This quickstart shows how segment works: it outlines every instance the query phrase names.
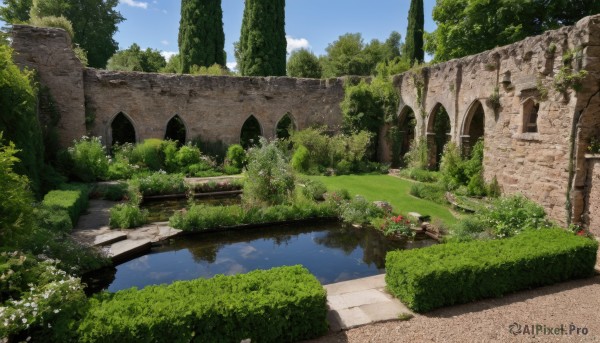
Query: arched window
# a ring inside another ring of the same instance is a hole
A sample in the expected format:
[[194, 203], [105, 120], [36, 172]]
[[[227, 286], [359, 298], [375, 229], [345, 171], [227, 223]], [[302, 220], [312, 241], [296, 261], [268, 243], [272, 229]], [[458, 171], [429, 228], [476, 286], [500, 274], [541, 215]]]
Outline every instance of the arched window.
[[537, 123], [540, 104], [531, 99], [529, 99], [524, 103], [523, 108], [523, 133], [538, 133], [538, 127]]
[[481, 102], [477, 100], [472, 105], [468, 113], [464, 123], [462, 141], [463, 154], [466, 156], [469, 156], [471, 152], [473, 147], [478, 141], [480, 139], [484, 137], [485, 129], [485, 113]]
[[290, 113], [286, 113], [281, 119], [278, 123], [276, 129], [276, 138], [283, 139], [289, 138], [291, 134], [291, 133], [295, 128], [295, 126], [291, 116]]
[[111, 129], [111, 145], [117, 145], [126, 143], [130, 143], [135, 144], [137, 140], [134, 126], [129, 118], [123, 113], [119, 112], [113, 119], [110, 127]]
[[177, 115], [176, 115], [168, 122], [165, 134], [165, 140], [172, 140], [178, 142], [178, 145], [183, 145], [186, 141], [186, 128], [184, 123], [182, 119]]
[[252, 114], [245, 122], [242, 127], [240, 137], [240, 143], [244, 148], [248, 148], [257, 144], [262, 133], [261, 125], [255, 117]]

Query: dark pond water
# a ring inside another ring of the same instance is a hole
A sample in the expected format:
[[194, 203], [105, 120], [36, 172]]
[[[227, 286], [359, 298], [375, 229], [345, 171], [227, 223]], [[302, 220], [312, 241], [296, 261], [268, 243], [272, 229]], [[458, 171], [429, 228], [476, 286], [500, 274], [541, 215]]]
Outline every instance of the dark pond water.
[[[155, 201], [151, 200], [143, 202], [140, 207], [149, 211], [149, 222], [158, 222], [167, 221], [175, 212], [183, 209], [189, 206], [187, 198], [178, 198], [180, 199], [164, 200], [159, 200]], [[215, 196], [198, 198], [193, 201], [196, 203], [211, 206], [222, 206], [240, 204], [241, 202], [241, 196], [236, 196], [226, 195], [224, 196]]]
[[117, 266], [114, 279], [108, 287], [109, 292], [134, 287], [142, 288], [147, 285], [169, 283], [178, 280], [187, 280], [201, 277], [208, 278], [218, 274], [228, 275], [247, 272], [256, 269], [267, 269], [278, 266], [302, 264], [324, 284], [332, 283], [374, 275], [384, 272], [385, 255], [390, 250], [418, 248], [434, 244], [433, 240], [421, 240], [409, 241], [388, 239], [375, 229], [358, 229], [335, 223], [319, 223], [311, 225], [296, 225], [201, 234], [174, 239], [170, 244], [155, 248], [148, 254]]

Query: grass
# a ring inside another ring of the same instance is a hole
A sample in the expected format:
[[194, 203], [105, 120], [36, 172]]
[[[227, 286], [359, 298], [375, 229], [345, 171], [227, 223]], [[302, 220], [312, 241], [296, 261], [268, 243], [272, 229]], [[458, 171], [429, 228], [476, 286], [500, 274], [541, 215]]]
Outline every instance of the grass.
[[323, 182], [329, 190], [342, 189], [347, 189], [351, 195], [363, 195], [367, 200], [374, 201], [380, 200], [388, 202], [393, 206], [395, 211], [401, 212], [405, 214], [409, 212], [417, 212], [423, 215], [430, 215], [432, 220], [437, 218], [447, 224], [453, 224], [457, 222], [457, 218], [454, 217], [447, 206], [441, 205], [430, 201], [417, 198], [409, 194], [413, 182], [387, 175], [346, 175], [333, 177], [319, 176], [313, 177]]

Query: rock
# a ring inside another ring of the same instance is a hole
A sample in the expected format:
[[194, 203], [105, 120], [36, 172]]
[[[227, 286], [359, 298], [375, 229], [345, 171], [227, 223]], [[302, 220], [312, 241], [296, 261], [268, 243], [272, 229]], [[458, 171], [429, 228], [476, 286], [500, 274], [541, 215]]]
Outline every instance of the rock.
[[374, 201], [373, 203], [376, 207], [380, 208], [389, 213], [391, 213], [393, 209], [391, 204], [387, 203], [389, 202], [381, 201]]

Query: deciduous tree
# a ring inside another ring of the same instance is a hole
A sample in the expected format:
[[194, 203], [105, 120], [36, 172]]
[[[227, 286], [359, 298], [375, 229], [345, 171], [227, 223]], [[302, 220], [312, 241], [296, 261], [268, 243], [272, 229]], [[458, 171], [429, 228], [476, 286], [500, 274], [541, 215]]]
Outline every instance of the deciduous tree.
[[300, 50], [293, 51], [290, 56], [287, 65], [287, 75], [291, 77], [310, 78], [320, 78], [322, 73], [321, 64], [320, 66], [319, 60], [313, 53], [305, 49], [298, 49]]
[[148, 48], [145, 50], [141, 50], [140, 46], [135, 43], [128, 49], [119, 51], [110, 58], [107, 64], [107, 69], [110, 70], [135, 71], [146, 72], [158, 72], [167, 65], [165, 59], [159, 51]]

